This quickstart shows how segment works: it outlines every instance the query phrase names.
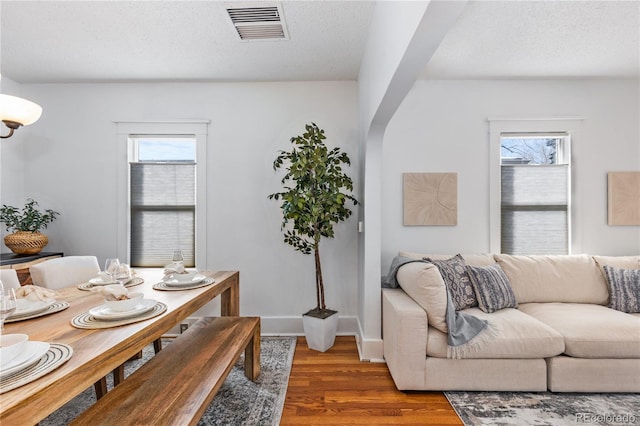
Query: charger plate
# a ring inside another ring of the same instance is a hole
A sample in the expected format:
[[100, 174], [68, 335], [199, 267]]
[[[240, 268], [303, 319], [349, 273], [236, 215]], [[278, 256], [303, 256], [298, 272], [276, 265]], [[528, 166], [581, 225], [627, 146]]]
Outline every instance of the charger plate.
[[[128, 288], [142, 284], [145, 280], [141, 277], [133, 277], [128, 283], [124, 284], [124, 287]], [[104, 284], [94, 284], [90, 282], [86, 282], [78, 285], [77, 288], [81, 290], [89, 291], [91, 288], [104, 286]]]
[[4, 393], [29, 383], [43, 376], [56, 369], [70, 359], [73, 353], [72, 347], [65, 344], [55, 343], [51, 343], [48, 351], [35, 363], [24, 369], [0, 378], [0, 394]]
[[157, 316], [163, 313], [167, 310], [167, 305], [161, 302], [156, 302], [152, 309], [138, 316], [125, 318], [118, 320], [103, 320], [99, 319], [87, 312], [86, 312], [75, 317], [71, 320], [71, 325], [77, 328], [84, 329], [100, 329], [116, 327], [146, 320]]
[[5, 320], [5, 323], [9, 323], [14, 322], [26, 320], [52, 314], [66, 309], [71, 305], [67, 302], [63, 301], [56, 301], [48, 306], [45, 310], [36, 313], [10, 317]]
[[180, 291], [194, 289], [207, 286], [215, 283], [215, 279], [211, 278], [207, 278], [199, 283], [193, 285], [187, 286], [175, 286], [169, 285], [163, 281], [157, 283], [153, 285], [153, 289], [157, 290], [166, 291]]

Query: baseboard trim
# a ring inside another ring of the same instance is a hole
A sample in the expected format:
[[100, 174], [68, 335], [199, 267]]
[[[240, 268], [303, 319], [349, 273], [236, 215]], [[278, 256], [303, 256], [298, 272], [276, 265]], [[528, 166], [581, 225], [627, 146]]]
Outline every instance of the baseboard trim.
[[363, 339], [359, 336], [356, 336], [356, 340], [359, 356], [362, 361], [374, 362], [379, 363], [385, 363], [383, 352], [383, 343], [382, 339]]
[[[302, 321], [302, 315], [298, 316], [282, 316], [277, 317], [261, 316], [261, 334], [267, 336], [300, 336], [304, 335], [304, 331]], [[357, 317], [353, 316], [339, 316], [337, 335], [348, 335], [359, 336], [359, 327]], [[167, 335], [178, 335], [180, 332], [180, 325], [177, 325], [165, 334]], [[190, 325], [202, 317], [190, 317], [180, 323]]]
[[[298, 316], [276, 317], [261, 317], [261, 335], [292, 335], [299, 336], [304, 335], [304, 331], [302, 321], [302, 315]], [[358, 326], [357, 317], [351, 316], [339, 316], [337, 335], [353, 335], [357, 336], [358, 332]]]
[[[379, 362], [385, 362], [383, 356], [383, 343], [382, 339], [363, 339], [359, 322], [357, 316], [339, 316], [337, 335], [344, 336], [355, 336], [359, 356], [362, 361]], [[277, 316], [272, 317], [266, 316], [261, 317], [261, 335], [268, 336], [304, 336], [304, 331], [302, 321], [302, 315], [298, 316]], [[167, 337], [174, 337], [180, 334], [180, 327], [178, 325], [164, 335]], [[190, 325], [201, 317], [190, 317], [180, 323]]]

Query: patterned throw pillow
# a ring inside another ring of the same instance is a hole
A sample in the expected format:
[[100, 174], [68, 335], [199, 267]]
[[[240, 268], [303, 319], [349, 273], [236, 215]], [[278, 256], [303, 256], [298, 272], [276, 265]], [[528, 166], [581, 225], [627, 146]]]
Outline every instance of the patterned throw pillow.
[[429, 258], [424, 258], [425, 261], [435, 264], [443, 278], [448, 291], [456, 310], [460, 310], [472, 307], [478, 306], [475, 293], [466, 269], [466, 264], [461, 254], [445, 260], [433, 260]]
[[634, 269], [622, 269], [606, 265], [603, 267], [609, 288], [610, 298], [608, 306], [613, 309], [628, 313], [640, 313], [640, 270]]
[[478, 267], [468, 266], [467, 269], [478, 300], [479, 307], [483, 312], [491, 313], [504, 308], [517, 308], [517, 302], [513, 291], [506, 275], [498, 264], [494, 264], [486, 267]]

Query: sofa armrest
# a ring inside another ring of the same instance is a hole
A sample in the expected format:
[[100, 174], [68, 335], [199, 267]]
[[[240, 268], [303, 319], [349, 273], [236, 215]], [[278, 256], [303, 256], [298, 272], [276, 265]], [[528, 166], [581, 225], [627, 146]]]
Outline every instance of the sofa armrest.
[[426, 375], [426, 358], [428, 322], [425, 310], [412, 299], [402, 289], [383, 289], [382, 294], [383, 338], [384, 357], [398, 390], [413, 389], [423, 388]]

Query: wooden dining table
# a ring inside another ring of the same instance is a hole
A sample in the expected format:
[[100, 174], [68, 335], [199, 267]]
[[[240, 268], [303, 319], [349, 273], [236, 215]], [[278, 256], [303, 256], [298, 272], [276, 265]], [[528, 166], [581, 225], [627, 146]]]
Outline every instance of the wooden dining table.
[[239, 271], [220, 271], [205, 273], [216, 280], [213, 284], [195, 289], [175, 291], [154, 290], [153, 285], [161, 281], [164, 269], [135, 269], [138, 276], [145, 281], [129, 290], [144, 293], [144, 297], [164, 303], [167, 307], [166, 311], [156, 317], [126, 325], [99, 329], [79, 329], [70, 324], [72, 319], [103, 303], [103, 296], [91, 291], [81, 290], [75, 286], [57, 290], [59, 295], [56, 299], [71, 304], [65, 310], [29, 320], [6, 323], [4, 333], [23, 333], [29, 335], [29, 340], [70, 345], [74, 351], [71, 358], [57, 369], [34, 381], [0, 395], [0, 425], [34, 425], [141, 351], [146, 346], [153, 342], [216, 297], [220, 296], [221, 315], [239, 316]]

